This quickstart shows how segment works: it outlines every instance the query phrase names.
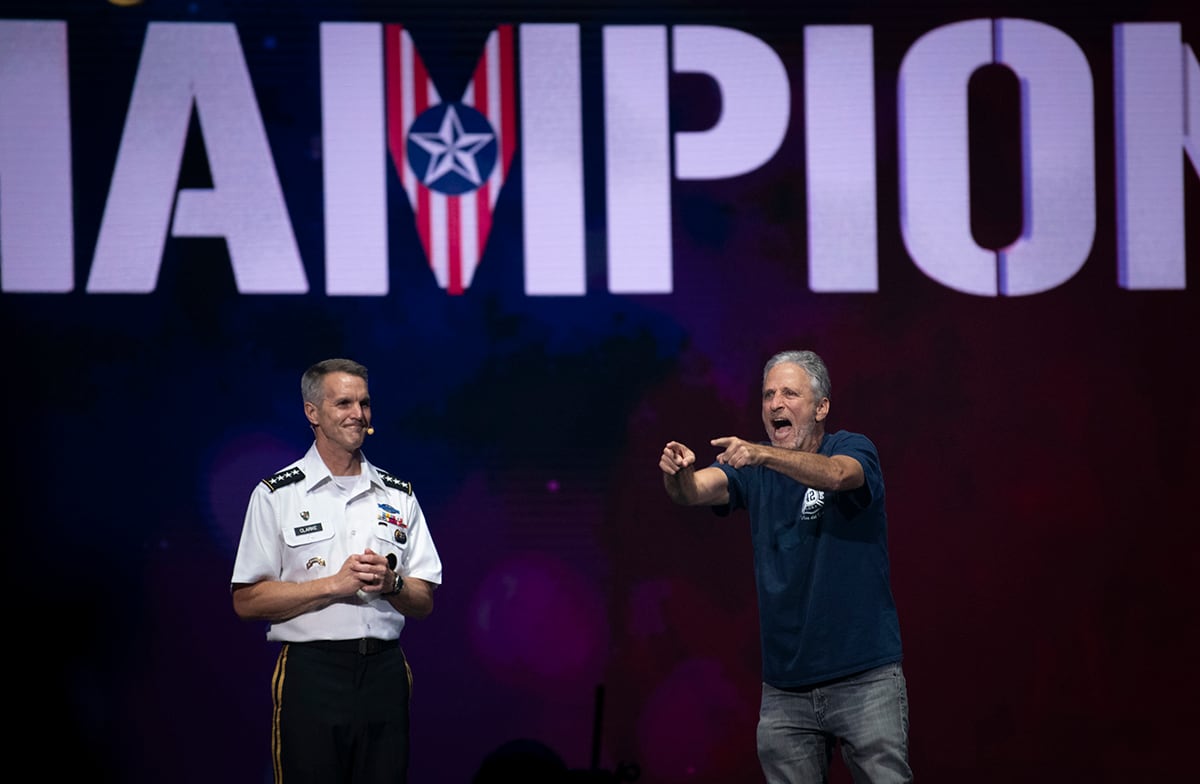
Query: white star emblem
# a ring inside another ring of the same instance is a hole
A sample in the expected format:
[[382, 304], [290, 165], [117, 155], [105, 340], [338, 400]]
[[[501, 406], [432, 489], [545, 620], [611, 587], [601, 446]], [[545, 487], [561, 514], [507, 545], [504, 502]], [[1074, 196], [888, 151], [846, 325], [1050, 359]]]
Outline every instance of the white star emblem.
[[411, 140], [431, 155], [421, 182], [428, 186], [450, 172], [458, 174], [476, 186], [483, 184], [476, 162], [476, 154], [496, 137], [493, 133], [466, 133], [454, 107], [449, 106], [437, 133], [410, 133]]

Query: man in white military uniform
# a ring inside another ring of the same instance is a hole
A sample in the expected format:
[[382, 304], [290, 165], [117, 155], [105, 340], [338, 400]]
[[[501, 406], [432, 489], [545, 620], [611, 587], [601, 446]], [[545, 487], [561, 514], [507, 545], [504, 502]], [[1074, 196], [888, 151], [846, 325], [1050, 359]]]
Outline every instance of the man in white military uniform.
[[274, 709], [272, 751], [277, 783], [341, 781], [365, 784], [405, 782], [408, 756], [410, 672], [398, 639], [407, 618], [424, 618], [432, 612], [434, 588], [441, 583], [442, 565], [411, 486], [369, 463], [360, 449], [366, 435], [372, 432], [366, 368], [350, 359], [329, 359], [309, 367], [301, 381], [305, 414], [314, 431], [315, 442], [302, 459], [262, 482], [251, 495], [232, 578], [233, 607], [240, 618], [270, 621], [266, 638], [283, 643], [273, 680]]

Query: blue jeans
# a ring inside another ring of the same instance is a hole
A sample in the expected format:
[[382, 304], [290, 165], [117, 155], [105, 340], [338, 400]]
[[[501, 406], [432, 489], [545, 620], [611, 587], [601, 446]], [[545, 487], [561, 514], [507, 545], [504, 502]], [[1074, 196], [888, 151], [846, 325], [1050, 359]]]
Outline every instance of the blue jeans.
[[840, 741], [844, 760], [855, 783], [887, 784], [913, 781], [908, 759], [908, 708], [905, 678], [899, 663], [877, 668], [805, 690], [784, 691], [764, 683], [757, 735], [758, 755], [768, 784], [812, 784], [827, 782], [834, 746]]

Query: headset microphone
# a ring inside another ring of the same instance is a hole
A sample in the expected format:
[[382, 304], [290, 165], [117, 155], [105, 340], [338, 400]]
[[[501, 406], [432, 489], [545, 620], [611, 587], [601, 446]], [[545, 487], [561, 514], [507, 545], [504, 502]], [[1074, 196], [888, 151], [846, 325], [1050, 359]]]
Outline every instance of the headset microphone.
[[367, 435], [373, 435], [375, 431], [375, 430], [372, 426], [368, 425], [365, 431]]

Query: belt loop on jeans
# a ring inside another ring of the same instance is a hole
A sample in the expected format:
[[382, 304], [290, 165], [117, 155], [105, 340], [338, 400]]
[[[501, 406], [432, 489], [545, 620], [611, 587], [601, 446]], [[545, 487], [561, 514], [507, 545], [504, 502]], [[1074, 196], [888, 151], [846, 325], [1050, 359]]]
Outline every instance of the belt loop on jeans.
[[336, 640], [322, 640], [306, 642], [292, 643], [292, 645], [307, 647], [318, 650], [365, 655], [374, 655], [398, 647], [399, 639], [359, 638], [360, 639]]

